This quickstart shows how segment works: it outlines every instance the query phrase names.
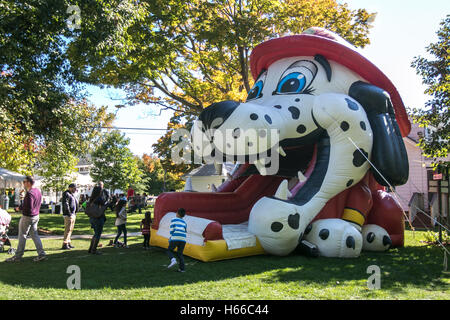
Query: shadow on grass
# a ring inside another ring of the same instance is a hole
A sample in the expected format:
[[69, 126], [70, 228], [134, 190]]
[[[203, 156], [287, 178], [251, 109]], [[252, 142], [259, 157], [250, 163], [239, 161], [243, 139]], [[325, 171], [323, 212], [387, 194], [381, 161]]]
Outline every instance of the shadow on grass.
[[394, 293], [403, 293], [408, 286], [422, 289], [446, 291], [450, 289], [448, 284], [443, 279], [448, 279], [450, 275], [443, 273], [443, 251], [439, 248], [433, 247], [418, 246], [392, 249], [385, 253], [373, 253], [363, 252], [358, 259], [346, 259], [324, 258], [315, 259], [299, 258], [304, 262], [299, 267], [292, 269], [276, 270], [271, 278], [264, 281], [271, 282], [300, 282], [302, 286], [322, 284], [327, 286], [331, 286], [348, 281], [367, 281], [372, 272], [368, 273], [367, 268], [372, 265], [379, 266], [381, 271], [381, 286], [383, 290], [388, 290]]
[[[166, 267], [169, 262], [164, 248], [153, 247], [146, 251], [141, 248], [141, 238], [130, 238], [130, 249], [106, 247], [102, 248], [103, 255], [94, 256], [87, 253], [88, 240], [75, 240], [76, 249], [64, 252], [58, 249], [47, 249], [49, 260], [35, 264], [30, 257], [24, 258], [24, 262], [11, 264], [1, 263], [0, 281], [7, 284], [24, 288], [66, 288], [66, 281], [69, 276], [66, 272], [68, 265], [76, 265], [80, 267], [83, 290], [108, 288], [117, 289], [153, 288], [225, 280], [239, 277], [256, 276], [266, 283], [293, 283], [303, 286], [333, 286], [338, 281], [342, 283], [353, 281], [368, 281], [367, 266], [376, 264], [381, 268], [382, 289], [401, 293], [408, 286], [429, 290], [448, 290], [448, 286], [443, 280], [442, 268], [443, 254], [439, 248], [416, 246], [394, 249], [386, 253], [364, 253], [356, 259], [307, 258], [303, 256], [291, 255], [286, 257], [266, 256], [259, 256], [205, 263], [185, 256], [186, 273], [175, 272], [176, 268], [168, 270]], [[102, 240], [104, 246], [108, 240]]]
[[[38, 225], [40, 235], [64, 235], [64, 219], [62, 215], [49, 213], [47, 214], [40, 214], [40, 219]], [[89, 217], [83, 212], [78, 212], [73, 235], [81, 235], [92, 233]], [[144, 213], [140, 214], [136, 212], [134, 213], [129, 213], [128, 216], [129, 223], [127, 225], [129, 232], [138, 232], [140, 222], [144, 217]], [[114, 224], [115, 220], [115, 213], [107, 209], [106, 214], [107, 220], [104, 227], [104, 234], [113, 233], [117, 232]], [[8, 234], [11, 236], [17, 236], [19, 220], [22, 214], [15, 213], [13, 214]], [[153, 210], [150, 208], [145, 208], [142, 212]]]

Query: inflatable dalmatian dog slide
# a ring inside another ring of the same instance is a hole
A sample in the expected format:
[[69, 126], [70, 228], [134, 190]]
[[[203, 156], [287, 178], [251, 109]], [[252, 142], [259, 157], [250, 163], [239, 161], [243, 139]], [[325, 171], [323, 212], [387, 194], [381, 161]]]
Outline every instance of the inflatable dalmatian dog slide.
[[[218, 102], [203, 110], [192, 129], [193, 150], [203, 157], [208, 153], [228, 159], [245, 158], [245, 163], [237, 167], [231, 180], [226, 182], [213, 193], [164, 193], [155, 201], [154, 245], [167, 246], [159, 229], [164, 227], [162, 220], [167, 213], [176, 211], [178, 207], [184, 207], [192, 219], [204, 219], [201, 230], [195, 231], [205, 242], [187, 246], [186, 254], [207, 261], [264, 253], [279, 255], [291, 254], [305, 240], [314, 245], [323, 257], [359, 257], [361, 250], [384, 251], [393, 246], [403, 246], [404, 228], [403, 213], [399, 205], [383, 187], [405, 184], [409, 171], [407, 155], [402, 138], [410, 132], [410, 125], [402, 100], [392, 83], [379, 69], [339, 36], [323, 28], [310, 28], [300, 35], [289, 36], [270, 40], [255, 47], [250, 57], [251, 71], [256, 82], [244, 103], [229, 101]], [[227, 225], [245, 226], [246, 232], [256, 238], [255, 248], [234, 253], [224, 243]], [[275, 162], [275, 171], [267, 173]], [[262, 154], [268, 155], [271, 159], [263, 158]]]

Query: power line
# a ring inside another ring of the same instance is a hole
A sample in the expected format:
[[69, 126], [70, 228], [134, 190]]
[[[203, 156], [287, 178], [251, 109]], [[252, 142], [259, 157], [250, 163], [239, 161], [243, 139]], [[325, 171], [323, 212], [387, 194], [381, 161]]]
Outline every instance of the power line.
[[125, 127], [107, 126], [102, 126], [99, 128], [104, 129], [109, 129], [126, 130], [140, 130], [157, 131], [166, 131], [170, 129], [164, 128], [166, 129], [158, 128], [145, 128], [129, 127]]

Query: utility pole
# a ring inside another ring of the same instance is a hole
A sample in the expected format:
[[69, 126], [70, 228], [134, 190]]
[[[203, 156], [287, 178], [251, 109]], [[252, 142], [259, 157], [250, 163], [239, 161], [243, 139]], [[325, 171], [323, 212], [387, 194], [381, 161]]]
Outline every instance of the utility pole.
[[442, 192], [441, 181], [438, 181], [438, 197], [439, 223], [439, 241], [442, 243], [442, 205]]
[[[448, 168], [444, 168], [439, 165], [437, 173], [433, 175], [433, 180], [439, 180], [436, 183], [438, 200], [439, 216], [439, 241], [442, 242], [442, 233], [443, 225], [449, 226], [449, 204], [449, 181]], [[442, 202], [444, 197], [447, 203], [443, 208]], [[445, 209], [446, 218], [444, 222], [444, 210]], [[446, 197], [442, 196], [446, 193]]]

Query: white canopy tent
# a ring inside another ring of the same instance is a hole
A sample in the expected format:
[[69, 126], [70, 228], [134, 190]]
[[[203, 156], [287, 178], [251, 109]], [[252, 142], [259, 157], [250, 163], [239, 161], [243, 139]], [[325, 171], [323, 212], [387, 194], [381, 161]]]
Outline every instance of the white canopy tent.
[[22, 181], [24, 180], [25, 176], [15, 172], [2, 168], [0, 168], [0, 188], [21, 188], [22, 186]]

